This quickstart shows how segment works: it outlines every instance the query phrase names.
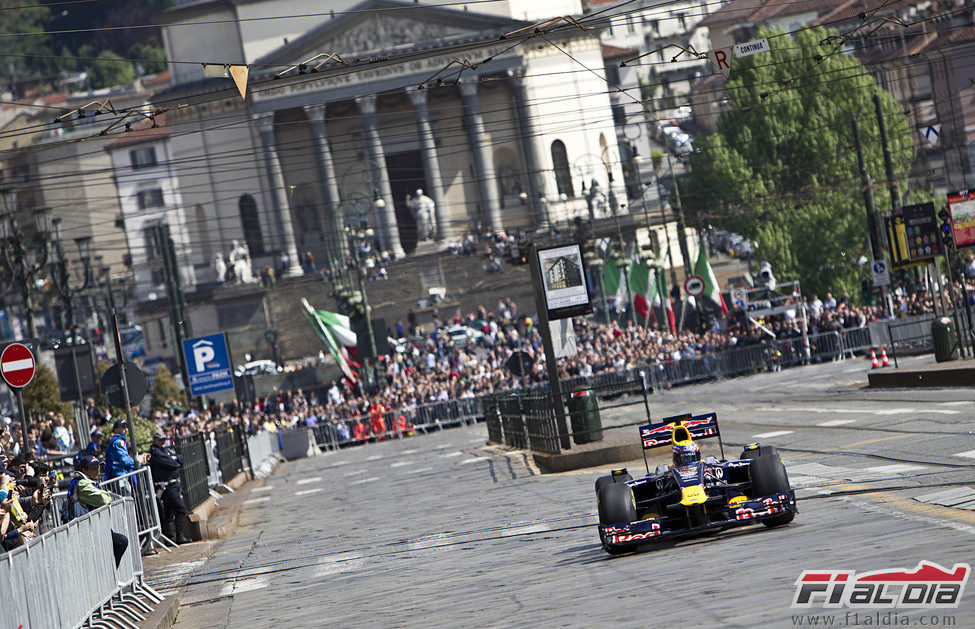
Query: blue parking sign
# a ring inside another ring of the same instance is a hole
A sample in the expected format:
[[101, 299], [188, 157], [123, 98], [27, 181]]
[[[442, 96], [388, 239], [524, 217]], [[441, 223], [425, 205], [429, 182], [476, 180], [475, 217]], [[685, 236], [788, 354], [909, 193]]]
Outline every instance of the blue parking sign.
[[195, 397], [215, 392], [234, 388], [229, 351], [224, 333], [183, 340], [184, 357], [192, 396]]

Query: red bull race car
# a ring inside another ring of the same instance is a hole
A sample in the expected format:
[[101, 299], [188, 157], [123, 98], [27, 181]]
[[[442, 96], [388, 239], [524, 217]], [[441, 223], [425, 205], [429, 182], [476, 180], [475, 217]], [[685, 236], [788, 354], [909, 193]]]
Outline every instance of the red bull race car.
[[[694, 416], [690, 414], [666, 418], [660, 423], [640, 426], [645, 462], [647, 449], [670, 446], [674, 455], [673, 465], [662, 465], [652, 474], [647, 463], [647, 476], [635, 479], [623, 468], [596, 480], [600, 540], [605, 551], [612, 554], [627, 553], [643, 543], [718, 532], [731, 528], [760, 522], [769, 527], [785, 525], [792, 521], [798, 511], [795, 496], [780, 456], [773, 447], [756, 444], [746, 445], [739, 460], [725, 460], [716, 413]], [[721, 461], [711, 456], [702, 458], [696, 440], [718, 437], [722, 456]]]

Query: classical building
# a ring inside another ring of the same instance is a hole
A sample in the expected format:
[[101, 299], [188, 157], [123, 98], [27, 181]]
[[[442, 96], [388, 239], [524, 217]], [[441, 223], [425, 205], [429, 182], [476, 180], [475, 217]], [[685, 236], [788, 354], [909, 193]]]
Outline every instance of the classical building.
[[[530, 20], [582, 13], [578, 0], [481, 3], [465, 6], [380, 0], [361, 2], [257, 2], [241, 0], [202, 0], [178, 5], [166, 13], [162, 25], [174, 86], [154, 99], [158, 107], [180, 102], [191, 105], [169, 112], [170, 142], [196, 260], [205, 261], [229, 249], [234, 239], [246, 243], [257, 266], [276, 265], [286, 253], [288, 275], [300, 274], [299, 258], [309, 250], [322, 266], [343, 256], [347, 248], [344, 225], [367, 223], [377, 231], [377, 246], [401, 255], [424, 249], [408, 201], [421, 190], [433, 203], [436, 241], [457, 240], [477, 225], [512, 231], [589, 214], [585, 186], [595, 179], [607, 200], [598, 207], [605, 217], [621, 210], [623, 179], [597, 30], [568, 29], [515, 46], [502, 35], [530, 27]], [[227, 78], [203, 78], [200, 67], [185, 60], [249, 64], [250, 78], [247, 97], [243, 101]], [[255, 18], [313, 13], [300, 21]], [[359, 62], [346, 70], [343, 63]]]

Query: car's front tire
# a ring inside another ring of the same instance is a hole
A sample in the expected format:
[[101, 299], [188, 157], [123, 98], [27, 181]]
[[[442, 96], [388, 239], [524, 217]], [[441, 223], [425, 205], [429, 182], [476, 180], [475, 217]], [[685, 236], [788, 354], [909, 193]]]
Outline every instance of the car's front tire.
[[600, 489], [604, 486], [610, 484], [620, 484], [632, 480], [632, 476], [628, 473], [620, 475], [608, 475], [600, 477], [595, 481], [595, 490], [598, 496]]
[[[775, 494], [786, 493], [792, 489], [788, 478], [786, 470], [777, 451], [770, 447], [766, 450], [763, 446], [763, 451], [757, 456], [752, 457], [749, 467], [749, 473], [751, 481], [751, 491], [753, 499]], [[762, 523], [771, 528], [791, 523], [795, 516], [794, 512], [790, 511], [776, 516], [763, 519]]]

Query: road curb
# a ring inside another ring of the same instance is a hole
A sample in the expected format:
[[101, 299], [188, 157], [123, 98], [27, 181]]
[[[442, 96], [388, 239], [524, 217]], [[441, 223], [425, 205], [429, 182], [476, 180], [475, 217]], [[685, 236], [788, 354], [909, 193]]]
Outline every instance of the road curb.
[[173, 595], [164, 597], [162, 601], [140, 626], [140, 629], [167, 629], [175, 624], [179, 608], [179, 596]]

